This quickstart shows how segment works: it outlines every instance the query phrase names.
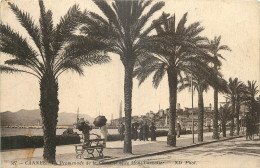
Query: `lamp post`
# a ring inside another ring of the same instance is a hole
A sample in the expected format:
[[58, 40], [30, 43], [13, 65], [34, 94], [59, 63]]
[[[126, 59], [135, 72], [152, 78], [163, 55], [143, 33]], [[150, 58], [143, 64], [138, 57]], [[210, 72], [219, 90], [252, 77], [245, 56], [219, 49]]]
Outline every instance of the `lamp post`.
[[191, 75], [191, 82], [192, 96], [192, 141], [194, 145], [194, 117], [193, 104], [193, 79]]
[[212, 112], [211, 114], [212, 110], [211, 112], [212, 108], [212, 104], [210, 102], [209, 106], [210, 110], [210, 122], [208, 124], [208, 129], [210, 133], [211, 124], [212, 120]]

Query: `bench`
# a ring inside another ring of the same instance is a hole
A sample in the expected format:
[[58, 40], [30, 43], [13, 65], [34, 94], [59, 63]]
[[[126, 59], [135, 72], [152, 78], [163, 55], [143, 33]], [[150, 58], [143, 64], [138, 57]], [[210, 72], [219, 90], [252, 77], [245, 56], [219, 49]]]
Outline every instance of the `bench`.
[[105, 139], [101, 139], [99, 135], [93, 134], [90, 135], [95, 135], [96, 137], [95, 139], [91, 139], [86, 142], [85, 142], [81, 144], [77, 144], [73, 146], [75, 146], [75, 150], [77, 155], [76, 154], [76, 158], [81, 159], [85, 151], [90, 155], [91, 155], [91, 159], [92, 158], [96, 157], [94, 155], [94, 151], [96, 150], [98, 154], [99, 157], [103, 157], [103, 151], [104, 147]]

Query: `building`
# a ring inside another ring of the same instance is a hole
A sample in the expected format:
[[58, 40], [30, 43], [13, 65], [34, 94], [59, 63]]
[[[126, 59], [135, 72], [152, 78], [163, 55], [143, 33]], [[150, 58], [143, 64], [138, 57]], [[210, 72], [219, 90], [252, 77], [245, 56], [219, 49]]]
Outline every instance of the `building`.
[[162, 117], [166, 114], [163, 112], [166, 112], [162, 109], [160, 109], [157, 113], [157, 115], [160, 117]]
[[155, 114], [153, 111], [149, 111], [151, 112], [146, 113], [146, 117], [151, 118], [152, 118], [156, 115]]
[[[132, 116], [132, 122], [136, 122], [141, 123], [148, 122], [149, 125], [151, 122], [155, 122], [156, 126], [159, 127], [164, 127], [169, 125], [169, 108], [166, 109], [160, 109], [156, 114], [152, 111], [147, 112], [145, 115], [137, 116]], [[197, 126], [198, 120], [198, 108], [189, 108], [185, 107], [184, 109], [181, 109], [179, 104], [178, 103], [176, 110], [176, 124], [179, 122], [183, 129], [184, 128], [188, 129], [192, 128], [192, 111], [193, 113], [193, 117], [194, 125]], [[212, 115], [213, 111], [211, 110], [211, 106], [207, 107], [204, 107], [204, 125], [207, 126], [212, 125]], [[111, 120], [111, 125], [116, 126], [120, 125], [120, 121], [125, 121], [123, 116], [122, 120], [118, 119], [115, 119]]]

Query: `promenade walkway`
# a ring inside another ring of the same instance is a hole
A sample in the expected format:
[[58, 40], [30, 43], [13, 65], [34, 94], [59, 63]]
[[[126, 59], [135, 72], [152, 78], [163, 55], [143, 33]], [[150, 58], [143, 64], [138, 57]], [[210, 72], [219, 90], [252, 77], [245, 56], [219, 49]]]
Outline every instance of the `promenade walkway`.
[[[188, 147], [192, 147], [204, 144], [205, 143], [211, 143], [216, 141], [212, 139], [212, 132], [204, 133], [204, 142], [197, 142], [197, 134], [195, 134], [195, 144], [192, 143], [192, 134], [186, 135], [181, 135], [181, 137], [177, 139], [177, 143], [176, 147], [167, 146], [167, 136], [161, 137], [157, 137], [157, 142], [151, 141], [132, 141], [132, 154], [127, 154], [123, 153], [123, 141], [119, 141], [107, 142], [107, 148], [104, 149], [104, 158], [80, 159], [76, 159], [75, 149], [74, 145], [57, 146], [56, 150], [56, 157], [57, 163], [61, 165], [65, 165], [70, 164], [77, 161], [79, 165], [81, 161], [84, 165], [88, 164], [91, 165], [104, 164], [108, 164], [113, 163], [127, 159], [131, 159], [143, 157], [153, 155], [165, 153], [174, 150], [180, 150]], [[39, 161], [37, 162], [43, 161], [42, 155], [43, 153], [43, 148], [36, 148], [34, 149], [27, 149], [7, 150], [1, 152], [1, 157], [2, 165], [7, 163], [10, 167], [11, 161], [17, 161], [18, 167], [22, 167], [25, 165], [32, 163], [32, 161]], [[224, 140], [232, 137], [227, 136], [226, 138], [220, 138], [220, 140]]]

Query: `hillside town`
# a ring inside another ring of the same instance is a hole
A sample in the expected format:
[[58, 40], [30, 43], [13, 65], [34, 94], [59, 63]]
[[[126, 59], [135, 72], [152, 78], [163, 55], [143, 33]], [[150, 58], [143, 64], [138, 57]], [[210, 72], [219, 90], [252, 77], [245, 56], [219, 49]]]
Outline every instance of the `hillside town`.
[[[167, 109], [161, 109], [156, 112], [150, 111], [145, 114], [146, 115], [136, 116], [132, 116], [132, 123], [136, 122], [139, 123], [143, 123], [148, 122], [146, 123], [151, 124], [153, 121], [157, 127], [160, 128], [168, 128], [169, 124], [169, 108], [165, 108]], [[193, 117], [194, 126], [196, 127], [198, 123], [198, 107], [193, 108], [184, 107], [184, 109], [181, 108], [180, 103], [177, 104], [176, 113], [176, 123], [179, 123], [182, 127], [182, 129], [187, 130], [191, 130], [192, 126], [192, 119]], [[210, 103], [209, 106], [204, 107], [204, 127], [208, 127], [208, 128], [212, 127], [213, 123], [213, 117], [214, 109], [212, 109], [212, 105]], [[111, 123], [107, 125], [111, 127], [116, 127], [120, 125], [120, 122], [124, 121], [124, 117], [122, 117], [122, 112], [120, 109], [119, 114], [119, 118], [115, 119], [111, 119]], [[241, 125], [243, 121], [245, 115], [248, 111], [248, 110], [245, 105], [241, 105], [240, 110], [239, 118]]]

